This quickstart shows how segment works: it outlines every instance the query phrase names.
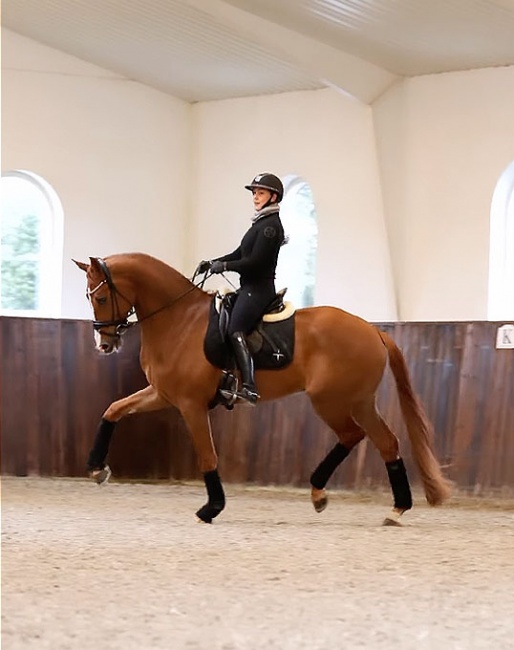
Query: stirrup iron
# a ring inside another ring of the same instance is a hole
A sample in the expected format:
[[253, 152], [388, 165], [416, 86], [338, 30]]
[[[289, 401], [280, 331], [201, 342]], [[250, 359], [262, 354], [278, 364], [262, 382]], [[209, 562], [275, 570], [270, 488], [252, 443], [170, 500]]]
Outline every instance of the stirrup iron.
[[224, 369], [222, 379], [220, 383], [221, 388], [218, 388], [218, 392], [223, 398], [225, 406], [230, 409], [235, 403], [237, 399], [238, 385], [238, 378], [231, 372]]
[[237, 392], [237, 398], [253, 406], [255, 406], [260, 397], [255, 387], [243, 384], [241, 390]]

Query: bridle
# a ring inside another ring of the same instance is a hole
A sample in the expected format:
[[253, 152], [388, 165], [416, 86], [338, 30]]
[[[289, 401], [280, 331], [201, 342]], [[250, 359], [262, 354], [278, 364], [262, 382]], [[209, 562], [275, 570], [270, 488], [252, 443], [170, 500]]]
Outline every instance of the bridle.
[[[91, 297], [103, 286], [106, 284], [109, 290], [111, 301], [112, 311], [111, 320], [101, 321], [93, 320], [93, 326], [94, 330], [106, 336], [118, 339], [131, 327], [144, 321], [175, 304], [180, 299], [188, 294], [198, 287], [202, 287], [205, 280], [201, 283], [195, 284], [186, 291], [175, 298], [169, 303], [159, 308], [142, 318], [135, 321], [127, 320], [136, 313], [135, 305], [131, 305], [125, 317], [121, 318], [121, 310], [118, 302], [118, 298], [122, 298], [130, 305], [131, 301], [122, 294], [115, 285], [108, 267], [105, 261], [101, 258], [94, 258], [100, 267], [105, 277], [97, 286], [90, 290], [86, 289], [86, 296], [91, 302]], [[115, 327], [114, 333], [109, 333], [101, 330], [105, 327]], [[196, 276], [196, 271], [193, 280], [193, 282]]]
[[[86, 289], [86, 296], [91, 302], [91, 297], [106, 283], [110, 293], [112, 310], [112, 315], [110, 320], [102, 321], [93, 321], [93, 326], [94, 330], [106, 336], [114, 338], [120, 338], [123, 333], [136, 322], [129, 322], [129, 317], [135, 314], [135, 307], [132, 305], [124, 318], [120, 318], [121, 312], [118, 301], [119, 297], [124, 299], [130, 306], [131, 302], [116, 288], [109, 269], [105, 261], [100, 258], [94, 258], [104, 273], [105, 277], [93, 290]], [[103, 327], [116, 327], [114, 333], [102, 332]]]

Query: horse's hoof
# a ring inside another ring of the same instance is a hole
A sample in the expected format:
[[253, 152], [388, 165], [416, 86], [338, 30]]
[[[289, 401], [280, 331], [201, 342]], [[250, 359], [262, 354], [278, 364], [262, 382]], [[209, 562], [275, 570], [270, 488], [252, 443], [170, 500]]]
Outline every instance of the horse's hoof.
[[97, 470], [90, 472], [90, 477], [99, 485], [103, 485], [107, 483], [112, 475], [112, 471], [107, 464], [103, 469]]
[[311, 488], [311, 501], [314, 508], [316, 512], [320, 513], [326, 508], [328, 504], [328, 500], [325, 489], [318, 489], [313, 486]]
[[399, 512], [395, 510], [393, 510], [384, 520], [382, 525], [385, 526], [393, 526], [400, 527], [403, 525], [400, 520], [400, 518], [403, 513], [404, 512]]
[[196, 515], [201, 522], [210, 524], [215, 517], [218, 516], [223, 509], [224, 506], [215, 504], [211, 504], [207, 503], [199, 509], [196, 513]]
[[197, 523], [201, 524], [204, 523], [208, 524], [212, 524], [212, 518], [201, 517], [197, 512]]
[[327, 497], [323, 497], [323, 498], [316, 501], [313, 501], [313, 506], [316, 512], [320, 513], [325, 510], [328, 504], [328, 499]]
[[206, 504], [196, 512], [196, 516], [198, 517], [198, 521], [201, 522], [211, 524], [213, 518], [211, 512], [211, 507], [207, 504]]
[[212, 519], [209, 521], [204, 520], [206, 519], [200, 519], [197, 514], [196, 524], [212, 524]]

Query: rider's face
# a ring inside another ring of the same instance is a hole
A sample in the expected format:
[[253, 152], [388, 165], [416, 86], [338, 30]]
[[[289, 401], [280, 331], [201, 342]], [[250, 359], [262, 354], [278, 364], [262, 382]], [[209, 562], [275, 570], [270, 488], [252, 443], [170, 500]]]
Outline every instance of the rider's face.
[[260, 188], [257, 188], [252, 191], [253, 195], [253, 202], [255, 210], [257, 211], [263, 208], [268, 202], [271, 199], [272, 193], [268, 190]]

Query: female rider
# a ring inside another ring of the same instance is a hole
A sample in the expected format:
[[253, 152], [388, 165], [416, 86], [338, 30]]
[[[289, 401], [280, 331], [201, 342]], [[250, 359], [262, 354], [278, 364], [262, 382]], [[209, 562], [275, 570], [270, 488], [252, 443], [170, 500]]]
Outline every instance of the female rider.
[[201, 262], [198, 269], [201, 272], [221, 273], [225, 271], [237, 272], [240, 276], [240, 286], [232, 312], [228, 328], [229, 337], [242, 378], [242, 389], [237, 396], [253, 405], [260, 399], [255, 384], [253, 360], [248, 348], [246, 337], [256, 326], [275, 296], [275, 274], [280, 247], [284, 242], [284, 230], [279, 216], [280, 204], [284, 191], [282, 181], [275, 174], [263, 173], [256, 176], [249, 185], [244, 186], [253, 193], [254, 214], [251, 226], [243, 237], [239, 246], [233, 252], [213, 260]]

